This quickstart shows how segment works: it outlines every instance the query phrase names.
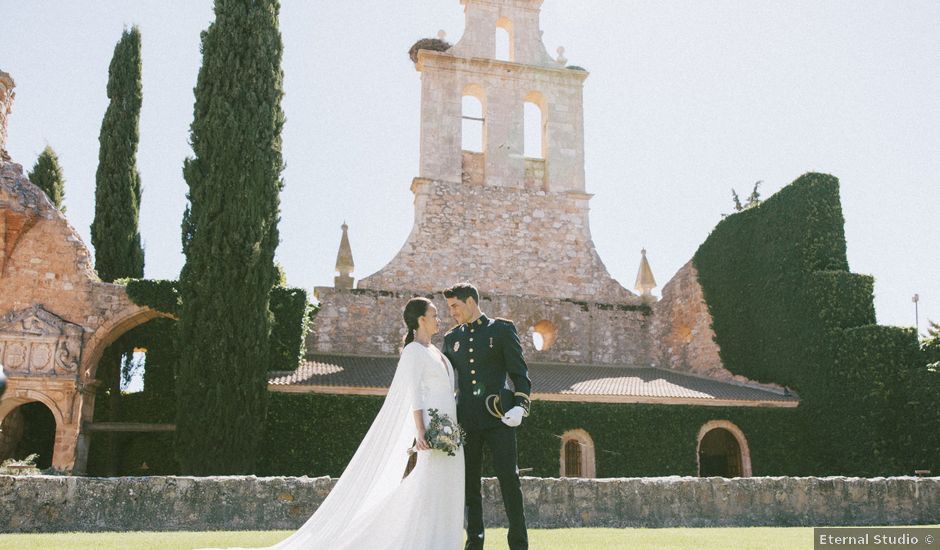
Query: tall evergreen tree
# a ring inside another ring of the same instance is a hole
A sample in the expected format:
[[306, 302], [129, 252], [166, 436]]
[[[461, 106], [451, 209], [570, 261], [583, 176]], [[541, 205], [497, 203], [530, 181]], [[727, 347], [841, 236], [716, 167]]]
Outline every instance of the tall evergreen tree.
[[282, 187], [281, 130], [285, 119], [282, 110], [282, 43], [278, 26], [279, 1], [275, 0], [215, 0], [215, 20], [202, 35], [203, 60], [195, 90], [194, 119], [190, 129], [194, 156], [183, 163], [189, 202], [183, 220], [183, 249], [187, 259], [180, 277], [182, 305], [179, 324], [181, 357], [177, 375], [177, 454], [183, 472], [191, 474], [229, 474], [253, 472], [267, 405], [266, 377], [271, 319], [269, 304], [271, 290], [278, 278], [273, 256], [278, 243], [279, 193]]
[[136, 156], [139, 139], [139, 119], [142, 100], [141, 65], [141, 36], [137, 26], [125, 31], [115, 47], [109, 70], [107, 92], [110, 102], [102, 123], [99, 139], [99, 161], [96, 176], [95, 215], [91, 228], [91, 237], [95, 252], [95, 267], [102, 280], [109, 282], [126, 277], [143, 278], [144, 256], [138, 225], [141, 196], [141, 185], [136, 163]]
[[38, 158], [32, 169], [28, 174], [29, 180], [42, 189], [56, 208], [65, 213], [66, 209], [63, 203], [65, 194], [64, 189], [64, 176], [56, 153], [48, 144]]

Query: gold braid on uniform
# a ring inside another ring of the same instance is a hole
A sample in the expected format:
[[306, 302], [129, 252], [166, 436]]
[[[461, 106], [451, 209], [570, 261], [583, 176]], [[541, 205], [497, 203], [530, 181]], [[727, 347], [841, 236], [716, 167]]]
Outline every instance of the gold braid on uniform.
[[531, 403], [529, 395], [525, 393], [521, 392], [515, 392], [514, 395], [516, 401], [521, 401], [516, 404], [524, 409], [524, 417], [529, 417]]

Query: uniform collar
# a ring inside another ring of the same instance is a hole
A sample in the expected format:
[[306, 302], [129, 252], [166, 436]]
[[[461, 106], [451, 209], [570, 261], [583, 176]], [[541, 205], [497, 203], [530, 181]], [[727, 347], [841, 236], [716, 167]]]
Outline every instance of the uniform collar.
[[465, 326], [473, 327], [478, 326], [484, 326], [488, 325], [489, 321], [488, 317], [484, 313], [479, 317], [475, 320], [471, 322], [466, 324]]

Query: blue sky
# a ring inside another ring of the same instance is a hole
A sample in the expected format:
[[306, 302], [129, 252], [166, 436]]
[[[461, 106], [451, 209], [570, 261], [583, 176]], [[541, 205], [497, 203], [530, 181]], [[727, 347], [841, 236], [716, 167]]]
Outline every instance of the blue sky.
[[[919, 292], [921, 330], [928, 317], [940, 322], [940, 267], [937, 250], [940, 219], [940, 1], [807, 1], [707, 0], [663, 2], [546, 0], [542, 12], [543, 39], [550, 53], [563, 44], [569, 63], [585, 67], [592, 73], [585, 85], [586, 172], [594, 243], [612, 275], [631, 289], [644, 246], [661, 288], [692, 255], [724, 213], [732, 212], [731, 187], [745, 196], [759, 179], [766, 197], [809, 170], [830, 173], [841, 179], [851, 271], [874, 275], [879, 323], [913, 326], [913, 295]], [[341, 223], [347, 221], [359, 279], [383, 267], [404, 243], [413, 222], [411, 179], [417, 175], [420, 86], [406, 50], [417, 40], [445, 30], [453, 43], [463, 31], [463, 12], [458, 0], [356, 1], [283, 0], [281, 24], [285, 48], [285, 182], [278, 258], [294, 286], [331, 285]], [[212, 20], [212, 3], [205, 0], [0, 1], [5, 21], [0, 53], [0, 67], [17, 81], [17, 99], [10, 122], [8, 150], [28, 170], [47, 143], [58, 152], [66, 175], [67, 217], [89, 244], [100, 123], [107, 104], [105, 89], [111, 53], [125, 25], [137, 24], [142, 31], [144, 96], [138, 162], [144, 187], [141, 223], [149, 278], [175, 278], [183, 264], [178, 229], [186, 198], [181, 163], [189, 153], [188, 132], [199, 63], [199, 34]]]

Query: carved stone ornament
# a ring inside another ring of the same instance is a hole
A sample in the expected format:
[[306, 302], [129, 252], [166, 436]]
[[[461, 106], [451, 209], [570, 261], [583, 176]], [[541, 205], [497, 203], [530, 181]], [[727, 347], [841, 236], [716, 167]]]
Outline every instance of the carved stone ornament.
[[15, 375], [61, 376], [77, 376], [82, 353], [84, 331], [82, 327], [64, 320], [46, 310], [40, 304], [27, 309], [11, 312], [0, 320], [0, 364], [4, 365], [8, 373]]

